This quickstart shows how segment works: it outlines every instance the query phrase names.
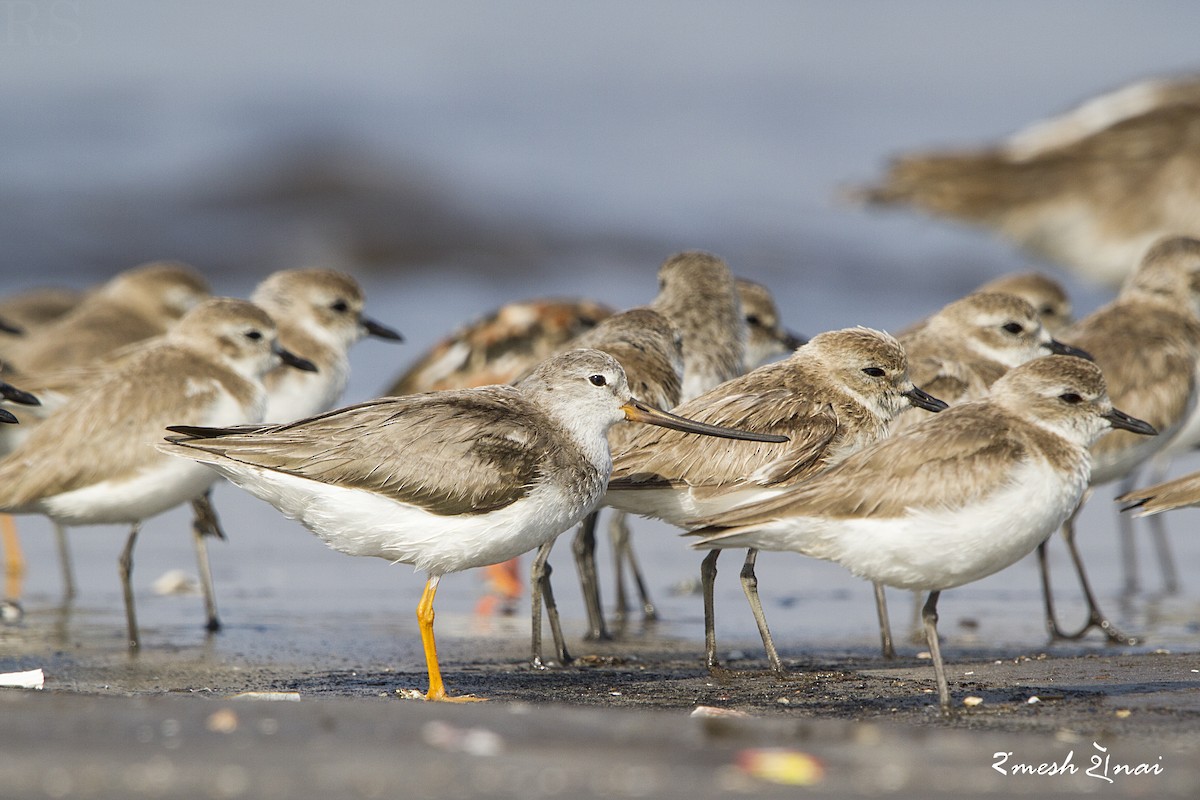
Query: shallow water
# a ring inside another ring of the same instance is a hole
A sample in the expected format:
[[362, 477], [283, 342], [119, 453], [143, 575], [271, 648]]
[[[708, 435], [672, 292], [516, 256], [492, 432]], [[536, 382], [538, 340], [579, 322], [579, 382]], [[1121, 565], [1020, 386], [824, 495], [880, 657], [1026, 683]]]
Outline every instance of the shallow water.
[[[1028, 265], [1025, 257], [975, 231], [901, 214], [870, 214], [837, 205], [837, 189], [878, 174], [889, 154], [908, 148], [987, 141], [1127, 80], [1193, 68], [1200, 9], [1190, 4], [1055, 3], [982, 6], [937, 2], [862, 7], [836, 3], [658, 4], [563, 9], [557, 4], [356, 4], [352, 11], [313, 2], [275, 6], [212, 2], [195, 11], [157, 3], [80, 2], [51, 4], [0, 3], [0, 94], [9, 113], [0, 116], [0, 236], [8, 256], [0, 264], [5, 291], [48, 282], [83, 284], [147, 257], [182, 257], [211, 273], [217, 291], [241, 295], [272, 269], [304, 263], [334, 263], [357, 273], [367, 287], [370, 314], [405, 331], [407, 345], [359, 344], [346, 402], [369, 398], [446, 331], [506, 300], [549, 294], [589, 296], [623, 308], [651, 298], [657, 262], [680, 247], [705, 247], [726, 257], [737, 272], [772, 285], [790, 326], [808, 333], [857, 324], [896, 330], [996, 274]], [[232, 541], [211, 547], [222, 615], [229, 628], [214, 647], [339, 652], [366, 629], [396, 632], [379, 656], [411, 657], [422, 578], [406, 567], [336, 554], [267, 507], [223, 486], [216, 497]], [[871, 652], [876, 641], [869, 587], [832, 565], [764, 553], [758, 568], [767, 612], [785, 657], [812, 649]], [[1114, 518], [1105, 487], [1084, 514], [1084, 549], [1103, 606], [1150, 648], [1200, 649], [1199, 541], [1186, 534], [1196, 511], [1169, 516], [1183, 579], [1181, 595], [1122, 603]], [[942, 598], [943, 630], [954, 644], [1026, 651], [1044, 646], [1036, 568], [1031, 560]], [[150, 647], [201, 641], [199, 599], [154, 596], [147, 586], [171, 567], [194, 571], [185, 513], [151, 521], [139, 549], [135, 580]], [[666, 526], [638, 522], [634, 536], [663, 618], [657, 632], [702, 645], [700, 599], [689, 592], [700, 561]], [[83, 608], [100, 611], [116, 642], [122, 637], [115, 563], [124, 535], [113, 528], [73, 533]], [[480, 580], [466, 573], [445, 579], [438, 600], [440, 636], [468, 644], [476, 624], [517, 638], [528, 635], [525, 621], [480, 623], [472, 617]], [[20, 522], [30, 567], [23, 598], [31, 614], [54, 607], [60, 586], [48, 524], [32, 519]], [[756, 634], [736, 579], [737, 557], [730, 554], [717, 586], [721, 643], [757, 658]], [[565, 540], [558, 545], [556, 584], [572, 638], [580, 634], [582, 614]], [[1055, 547], [1055, 568], [1068, 620], [1081, 614], [1062, 547]], [[1108, 291], [1055, 272], [1068, 283], [1080, 313], [1107, 301]], [[304, 637], [295, 620], [313, 619], [311, 642], [272, 644], [272, 627]], [[892, 593], [896, 630], [907, 626], [909, 599]], [[1159, 585], [1143, 563], [1146, 587]]]

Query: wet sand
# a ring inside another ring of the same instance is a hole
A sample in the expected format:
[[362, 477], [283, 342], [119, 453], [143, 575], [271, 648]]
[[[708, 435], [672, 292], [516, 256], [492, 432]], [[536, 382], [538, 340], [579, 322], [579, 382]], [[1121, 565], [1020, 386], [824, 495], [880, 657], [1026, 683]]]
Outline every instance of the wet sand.
[[[1200, 655], [1111, 649], [1069, 654], [947, 647], [946, 657], [958, 714], [947, 721], [937, 712], [931, 664], [911, 654], [889, 663], [868, 651], [830, 655], [783, 652], [792, 674], [783, 680], [768, 673], [752, 641], [726, 674], [714, 678], [702, 668], [698, 644], [647, 633], [599, 644], [576, 643], [578, 662], [572, 667], [537, 671], [529, 665], [524, 619], [469, 630], [467, 618], [439, 620], [442, 663], [450, 691], [487, 697], [490, 702], [454, 705], [403, 699], [396, 690], [424, 688], [425, 676], [414, 636], [384, 619], [266, 618], [187, 646], [168, 643], [196, 638], [174, 629], [150, 630], [146, 650], [134, 657], [122, 650], [119, 614], [111, 610], [33, 610], [19, 626], [0, 628], [0, 671], [42, 667], [47, 677], [44, 690], [0, 689], [0, 797], [500, 797], [605, 796], [689, 797], [734, 794], [793, 797], [799, 784], [818, 787], [822, 796], [1016, 794], [1036, 796], [1097, 790], [1112, 796], [1195, 797], [1200, 787]], [[998, 753], [1012, 753], [1003, 764], [1068, 764], [1068, 774], [1014, 775], [997, 772]], [[1110, 783], [1094, 775], [1092, 756], [1108, 758]], [[275, 693], [300, 702], [252, 700], [242, 693]], [[1140, 775], [1117, 774], [1115, 765], [1143, 766]], [[983, 701], [971, 708], [960, 704], [970, 695]]]

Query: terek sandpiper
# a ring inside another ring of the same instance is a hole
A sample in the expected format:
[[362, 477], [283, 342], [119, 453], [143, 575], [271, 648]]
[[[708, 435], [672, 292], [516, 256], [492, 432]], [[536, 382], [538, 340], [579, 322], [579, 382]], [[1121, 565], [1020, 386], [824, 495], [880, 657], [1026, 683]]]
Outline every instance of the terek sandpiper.
[[696, 423], [658, 411], [634, 399], [618, 361], [596, 350], [573, 350], [548, 359], [518, 384], [378, 399], [291, 424], [220, 429], [176, 425], [162, 451], [200, 462], [299, 521], [340, 552], [412, 564], [429, 576], [417, 612], [429, 678], [428, 700], [451, 700], [442, 682], [433, 634], [433, 600], [444, 574], [506, 560], [550, 541], [597, 506], [612, 468], [606, 433], [613, 424], [624, 419], [681, 427], [700, 433], [737, 436], [741, 433]]

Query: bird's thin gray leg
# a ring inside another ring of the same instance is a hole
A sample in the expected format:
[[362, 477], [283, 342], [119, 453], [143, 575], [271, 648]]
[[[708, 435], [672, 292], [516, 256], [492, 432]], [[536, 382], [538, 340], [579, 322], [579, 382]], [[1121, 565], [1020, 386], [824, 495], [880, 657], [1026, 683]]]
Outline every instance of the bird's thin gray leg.
[[931, 591], [922, 611], [922, 616], [925, 629], [927, 645], [929, 649], [934, 668], [938, 691], [939, 703], [943, 716], [952, 716], [952, 711], [950, 694], [939, 642], [937, 628], [938, 615], [936, 607], [941, 591]]
[[1151, 533], [1151, 540], [1154, 546], [1162, 577], [1164, 593], [1170, 595], [1178, 594], [1180, 585], [1177, 568], [1166, 530], [1164, 515], [1158, 514], [1145, 518]]
[[1112, 644], [1133, 645], [1138, 643], [1138, 638], [1123, 634], [1115, 626], [1100, 610], [1086, 574], [1082, 559], [1075, 540], [1075, 527], [1072, 525], [1069, 531], [1064, 529], [1064, 537], [1079, 579], [1081, 589], [1088, 607], [1088, 620], [1078, 632], [1065, 638], [1078, 639], [1093, 627], [1099, 628]]
[[[649, 595], [647, 585], [632, 546], [631, 532], [628, 523], [628, 515], [623, 512], [614, 512], [609, 523], [610, 540], [620, 563], [628, 564], [641, 603], [644, 622], [656, 622], [658, 618], [657, 610]], [[623, 578], [620, 582], [620, 593], [624, 594]]]
[[[1122, 594], [1128, 598], [1140, 593], [1140, 575], [1134, 518], [1132, 514], [1122, 513], [1118, 510], [1117, 517], [1122, 569]], [[1121, 481], [1118, 495], [1123, 495], [1134, 490], [1138, 485], [1139, 469], [1134, 469]]]
[[60, 568], [63, 580], [63, 596], [65, 601], [72, 601], [77, 595], [77, 585], [75, 579], [72, 556], [66, 526], [55, 520], [54, 524], [56, 545], [59, 557]]
[[777, 675], [782, 676], [786, 674], [769, 630], [759, 595], [757, 578], [755, 572], [755, 566], [758, 550], [754, 548], [749, 548], [740, 575], [742, 587], [750, 606], [754, 617], [767, 655], [771, 670]]
[[[1151, 533], [1151, 538], [1155, 551], [1162, 579], [1164, 593], [1171, 595], [1177, 594], [1179, 590], [1178, 572], [1166, 530], [1164, 515], [1153, 515], [1145, 518]], [[1168, 459], [1155, 457], [1150, 463], [1151, 472], [1146, 481], [1146, 485], [1156, 485], [1164, 480], [1170, 464]]]
[[530, 570], [533, 635], [532, 662], [535, 667], [544, 669], [548, 666], [543, 659], [541, 632], [541, 610], [544, 601], [560, 665], [565, 666], [571, 663], [572, 659], [566, 648], [552, 591], [550, 580], [552, 569], [548, 562], [548, 558], [553, 545], [553, 540], [543, 545], [538, 549]]
[[714, 587], [717, 570], [717, 562], [721, 550], [713, 549], [706, 555], [701, 564], [701, 574], [705, 623], [706, 666], [711, 672], [721, 669], [716, 653], [715, 621], [714, 606]]
[[588, 620], [588, 630], [584, 638], [595, 640], [605, 640], [611, 638], [605, 625], [596, 570], [595, 551], [595, 532], [599, 511], [594, 511], [582, 521], [572, 542], [575, 559]]
[[140, 530], [140, 523], [134, 523], [118, 562], [119, 574], [122, 584], [127, 622], [127, 637], [129, 649], [134, 652], [140, 650], [140, 642], [134, 598], [131, 582], [133, 566], [133, 552]]
[[1088, 496], [1087, 493], [1063, 525], [1062, 535], [1075, 568], [1088, 609], [1088, 619], [1080, 629], [1073, 633], [1065, 633], [1058, 624], [1054, 609], [1046, 551], [1048, 540], [1039, 545], [1038, 552], [1046, 617], [1046, 625], [1052, 640], [1075, 640], [1081, 638], [1094, 627], [1102, 630], [1111, 642], [1128, 645], [1137, 644], [1137, 639], [1123, 634], [1101, 613], [1087, 577], [1083, 562], [1075, 541], [1076, 528], [1075, 521]]
[[212, 502], [211, 489], [191, 502], [194, 514], [193, 529], [198, 568], [205, 605], [206, 619], [205, 629], [210, 632], [220, 631], [221, 627], [215, 599], [215, 591], [207, 548], [206, 537], [212, 537], [222, 540], [226, 538]]
[[885, 589], [882, 583], [873, 582], [874, 595], [880, 633], [882, 657], [889, 660], [895, 658], [895, 652], [891, 632]]

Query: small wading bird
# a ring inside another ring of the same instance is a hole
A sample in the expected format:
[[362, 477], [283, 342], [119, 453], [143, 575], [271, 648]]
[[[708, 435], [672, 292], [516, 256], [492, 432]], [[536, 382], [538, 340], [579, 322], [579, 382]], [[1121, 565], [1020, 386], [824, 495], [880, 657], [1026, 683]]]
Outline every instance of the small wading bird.
[[186, 419], [196, 424], [237, 424], [260, 419], [267, 399], [260, 379], [282, 359], [300, 368], [312, 369], [312, 365], [277, 347], [275, 323], [260, 309], [245, 301], [216, 297], [194, 308], [165, 336], [130, 354], [70, 399], [0, 463], [0, 510], [10, 513], [41, 513], [64, 525], [127, 524], [132, 526], [118, 565], [125, 601], [129, 647], [136, 650], [140, 645], [131, 580], [134, 547], [143, 521], [203, 494], [217, 477], [209, 470], [159, 454], [153, 449], [166, 425]]
[[339, 552], [411, 564], [428, 575], [417, 613], [428, 674], [428, 700], [474, 699], [448, 696], [440, 672], [433, 632], [435, 594], [442, 575], [506, 560], [547, 543], [596, 507], [612, 469], [606, 431], [622, 419], [680, 428], [708, 435], [763, 438], [755, 435], [697, 423], [648, 407], [633, 398], [619, 362], [596, 350], [573, 350], [548, 359], [518, 384], [378, 399], [286, 425], [219, 428], [174, 425], [161, 451], [207, 464], [232, 482], [296, 519]]
[[895, 159], [878, 185], [847, 192], [850, 199], [883, 206], [908, 205], [930, 214], [991, 228], [1021, 246], [1070, 267], [1086, 277], [1112, 285], [1120, 284], [1154, 241], [1166, 235], [1200, 235], [1200, 76], [1145, 82], [1104, 95], [1059, 118], [1036, 124], [997, 146], [980, 149], [908, 154]]
[[1110, 427], [1145, 435], [1155, 433], [1153, 427], [1112, 407], [1099, 367], [1075, 356], [1042, 356], [1014, 369], [997, 380], [987, 398], [951, 407], [896, 435], [867, 446], [826, 471], [770, 499], [694, 521], [697, 549], [737, 547], [794, 552], [840, 563], [856, 575], [894, 587], [930, 592], [923, 613], [927, 643], [932, 657], [942, 712], [950, 713], [950, 695], [937, 633], [937, 604], [941, 592], [991, 575], [1029, 554], [1072, 513], [1087, 487], [1090, 468], [1089, 446]]

